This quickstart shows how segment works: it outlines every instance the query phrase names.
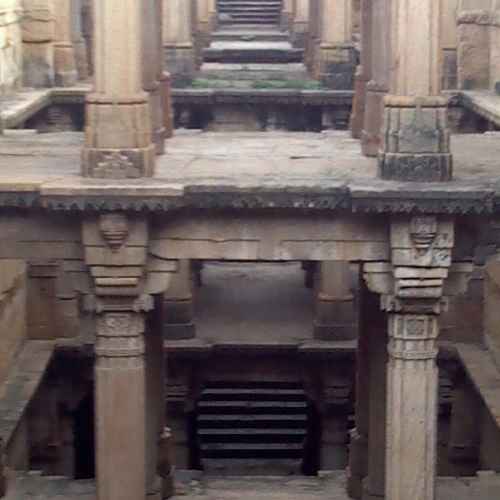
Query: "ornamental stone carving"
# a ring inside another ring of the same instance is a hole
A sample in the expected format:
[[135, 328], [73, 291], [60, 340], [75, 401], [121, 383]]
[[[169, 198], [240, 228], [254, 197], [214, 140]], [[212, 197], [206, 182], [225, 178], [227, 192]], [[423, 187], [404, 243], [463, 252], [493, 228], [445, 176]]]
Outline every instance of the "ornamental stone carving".
[[129, 234], [129, 226], [127, 218], [123, 213], [112, 213], [110, 214], [104, 214], [100, 216], [99, 223], [99, 228], [103, 237], [112, 251], [117, 252], [124, 244]]
[[415, 248], [422, 253], [424, 253], [428, 251], [435, 240], [437, 235], [438, 226], [436, 217], [431, 216], [427, 217], [414, 217], [410, 223], [410, 235]]

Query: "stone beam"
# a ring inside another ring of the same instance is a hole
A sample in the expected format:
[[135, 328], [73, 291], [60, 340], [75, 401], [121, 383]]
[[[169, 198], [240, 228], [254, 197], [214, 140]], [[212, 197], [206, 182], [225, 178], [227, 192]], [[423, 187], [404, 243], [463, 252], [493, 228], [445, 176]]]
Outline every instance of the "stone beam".
[[85, 142], [82, 158], [82, 176], [89, 177], [111, 179], [119, 179], [149, 177], [153, 175], [155, 164], [155, 147], [153, 143], [151, 111], [148, 94], [143, 90], [144, 73], [143, 68], [144, 21], [143, 2], [139, 0], [94, 0], [95, 36], [95, 64], [94, 91], [86, 97], [87, 121], [85, 132]]
[[452, 180], [452, 156], [450, 151], [449, 134], [447, 123], [447, 99], [439, 95], [440, 87], [440, 15], [441, 3], [434, 0], [393, 0], [391, 7], [391, 37], [389, 55], [390, 69], [389, 94], [384, 99], [384, 114], [383, 139], [379, 161], [379, 173], [381, 178], [391, 180], [426, 182], [440, 182]]

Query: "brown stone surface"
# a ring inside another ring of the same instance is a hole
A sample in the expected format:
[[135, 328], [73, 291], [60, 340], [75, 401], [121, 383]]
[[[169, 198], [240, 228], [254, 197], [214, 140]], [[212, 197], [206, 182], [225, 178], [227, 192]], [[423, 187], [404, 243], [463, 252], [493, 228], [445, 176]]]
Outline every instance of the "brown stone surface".
[[[21, 131], [9, 131], [0, 140], [0, 191], [40, 191], [48, 195], [68, 195], [72, 193], [101, 194], [112, 188], [115, 193], [141, 195], [181, 195], [186, 186], [228, 186], [246, 188], [318, 188], [348, 186], [352, 188], [378, 190], [397, 189], [400, 183], [376, 180], [376, 161], [362, 156], [358, 141], [350, 138], [348, 132], [304, 133], [202, 133], [198, 131], [182, 131], [169, 141], [167, 154], [159, 159], [154, 180], [112, 181], [90, 180], [79, 178], [79, 157], [83, 136], [79, 133], [32, 134]], [[493, 188], [497, 173], [497, 159], [500, 152], [500, 144], [496, 133], [462, 135], [452, 137], [452, 148], [455, 158], [455, 181], [446, 185], [459, 191], [477, 188]]]

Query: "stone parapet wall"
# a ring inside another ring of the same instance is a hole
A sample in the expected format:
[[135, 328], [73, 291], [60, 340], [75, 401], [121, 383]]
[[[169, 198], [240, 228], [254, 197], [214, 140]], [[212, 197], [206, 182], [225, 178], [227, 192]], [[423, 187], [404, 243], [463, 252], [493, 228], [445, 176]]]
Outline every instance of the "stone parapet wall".
[[21, 25], [22, 9], [20, 0], [2, 0], [0, 7], [0, 95], [9, 93], [20, 87], [22, 78], [22, 40]]

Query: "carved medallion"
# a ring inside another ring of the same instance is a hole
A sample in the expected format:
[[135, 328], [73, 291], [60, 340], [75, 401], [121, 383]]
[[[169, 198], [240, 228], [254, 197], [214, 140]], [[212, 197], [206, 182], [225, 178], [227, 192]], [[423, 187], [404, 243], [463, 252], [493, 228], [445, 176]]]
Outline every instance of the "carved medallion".
[[124, 244], [129, 234], [129, 227], [127, 218], [124, 214], [118, 213], [113, 213], [109, 214], [104, 214], [100, 216], [99, 225], [100, 230], [103, 237], [113, 252], [117, 252]]
[[410, 226], [410, 234], [413, 244], [420, 252], [424, 253], [428, 251], [437, 237], [438, 225], [436, 217], [428, 216], [423, 216], [421, 217], [416, 217], [412, 218]]

